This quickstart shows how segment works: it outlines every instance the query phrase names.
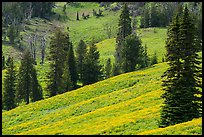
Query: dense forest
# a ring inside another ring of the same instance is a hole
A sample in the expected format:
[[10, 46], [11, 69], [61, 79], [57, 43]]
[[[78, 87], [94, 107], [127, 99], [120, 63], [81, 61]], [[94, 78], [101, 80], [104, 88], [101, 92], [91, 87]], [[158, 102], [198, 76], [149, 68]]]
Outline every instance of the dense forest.
[[[130, 80], [125, 80], [126, 75], [144, 71], [152, 68], [161, 63], [166, 65], [168, 69], [160, 71], [159, 78], [157, 74], [149, 80], [154, 79], [161, 80], [160, 86], [163, 92], [160, 97], [163, 101], [161, 106], [158, 110], [159, 116], [156, 126], [158, 128], [162, 128], [190, 121], [196, 118], [202, 117], [202, 69], [201, 65], [202, 53], [202, 2], [89, 2], [2, 2], [2, 105], [3, 114], [24, 106], [34, 105], [39, 102], [49, 99], [53, 99], [66, 94], [70, 94], [70, 99], [66, 97], [67, 102], [72, 102], [72, 98], [71, 94], [79, 94], [78, 91], [89, 86], [94, 89], [95, 84], [113, 79], [124, 75], [124, 81], [122, 78], [122, 83]], [[136, 77], [133, 84], [124, 85], [123, 89], [133, 86], [137, 86], [139, 81]], [[88, 100], [85, 90], [80, 96], [79, 100], [83, 98]], [[120, 82], [112, 87], [120, 88]], [[106, 89], [111, 92], [120, 89]], [[98, 91], [107, 86], [97, 88]], [[94, 93], [93, 98], [100, 94]], [[17, 134], [13, 131], [8, 134]], [[157, 42], [160, 37], [162, 42]], [[162, 35], [162, 29], [166, 30]], [[105, 130], [99, 134], [106, 133]], [[126, 133], [125, 130], [119, 134]], [[8, 132], [4, 129], [4, 134]]]

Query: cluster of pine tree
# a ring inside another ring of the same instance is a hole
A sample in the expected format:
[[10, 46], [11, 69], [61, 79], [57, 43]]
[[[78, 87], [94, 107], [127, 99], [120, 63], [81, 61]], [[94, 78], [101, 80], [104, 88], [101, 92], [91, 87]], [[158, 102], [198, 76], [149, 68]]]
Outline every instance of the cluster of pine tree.
[[76, 48], [76, 56], [75, 56], [72, 43], [70, 41], [68, 32], [64, 32], [59, 28], [57, 28], [52, 38], [51, 37], [50, 48], [50, 53], [48, 59], [50, 62], [50, 71], [47, 76], [48, 80], [47, 87], [49, 94], [50, 97], [59, 94], [72, 90], [77, 88], [78, 86], [77, 82], [81, 82], [83, 86], [84, 85], [91, 84], [100, 80], [101, 74], [101, 67], [99, 61], [99, 52], [95, 44], [90, 45], [92, 46], [87, 47], [87, 46], [83, 40], [81, 40]]
[[200, 42], [198, 36], [196, 32], [197, 30], [194, 19], [193, 20], [192, 15], [188, 9], [186, 5], [183, 11], [182, 6], [175, 15], [168, 29], [166, 45], [167, 53], [166, 58], [168, 62], [169, 66], [168, 70], [164, 73], [163, 78], [163, 85], [165, 93], [161, 96], [164, 100], [164, 103], [162, 107], [161, 114], [160, 127], [164, 127], [175, 124], [192, 120], [193, 118], [197, 118], [202, 116], [202, 85], [201, 81], [202, 75], [202, 70], [200, 65], [201, 63], [198, 53], [200, 50]]
[[29, 51], [27, 50], [26, 50], [23, 55], [20, 66], [18, 71], [18, 73], [14, 64], [13, 57], [10, 57], [9, 61], [8, 61], [5, 75], [4, 82], [3, 102], [3, 108], [7, 110], [13, 109], [24, 101], [25, 101], [28, 105], [30, 101], [34, 102], [43, 99], [43, 97], [42, 88], [37, 79], [37, 75], [36, 70], [34, 66], [34, 61]]

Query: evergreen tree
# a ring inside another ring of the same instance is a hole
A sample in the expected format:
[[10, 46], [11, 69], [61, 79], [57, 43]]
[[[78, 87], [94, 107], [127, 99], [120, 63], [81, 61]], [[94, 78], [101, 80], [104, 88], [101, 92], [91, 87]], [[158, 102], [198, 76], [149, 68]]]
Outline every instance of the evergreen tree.
[[5, 67], [5, 58], [3, 54], [3, 50], [2, 53], [2, 69], [6, 68]]
[[64, 64], [67, 54], [67, 49], [69, 45], [69, 43], [68, 38], [67, 40], [68, 35], [64, 35], [60, 28], [57, 28], [54, 33], [53, 37], [51, 37], [50, 46], [50, 53], [48, 57], [48, 59], [50, 62], [50, 71], [47, 76], [48, 80], [47, 84], [47, 88], [50, 97], [56, 95], [62, 91], [63, 91], [63, 86], [62, 77]]
[[13, 60], [13, 58], [11, 58], [11, 60], [8, 65], [7, 70], [5, 73], [4, 84], [3, 101], [3, 105], [6, 110], [8, 110], [12, 109], [16, 107], [15, 97], [16, 87], [16, 72]]
[[113, 65], [112, 72], [111, 76], [116, 76], [120, 74], [119, 71], [119, 70], [118, 66], [114, 63]]
[[143, 55], [139, 54], [142, 52], [140, 51], [142, 47], [141, 45], [141, 41], [137, 35], [136, 34], [132, 34], [132, 35], [127, 36], [123, 42], [122, 45], [123, 45], [122, 50], [122, 69], [124, 73], [134, 71], [132, 70], [136, 70], [135, 69], [136, 64], [140, 64], [140, 57]]
[[109, 78], [111, 75], [112, 65], [111, 67], [111, 62], [110, 58], [108, 58], [106, 64], [105, 68], [105, 72], [106, 78]]
[[68, 62], [68, 55], [67, 58], [65, 62], [64, 69], [62, 77], [63, 81], [63, 91], [59, 92], [61, 93], [69, 91], [73, 89], [73, 82], [71, 80], [70, 70]]
[[102, 73], [101, 72], [101, 66], [99, 61], [99, 57], [100, 55], [95, 44], [92, 44], [89, 48], [87, 53], [85, 57], [83, 70], [83, 74], [81, 75], [83, 75], [82, 80], [83, 85], [91, 84], [97, 82], [100, 78]]
[[148, 28], [149, 26], [149, 21], [150, 19], [149, 14], [149, 10], [147, 6], [147, 5], [144, 6], [143, 15], [141, 17], [141, 21], [140, 19], [141, 23], [140, 27], [143, 28]]
[[83, 75], [82, 70], [83, 72], [84, 63], [84, 59], [87, 51], [87, 47], [83, 40], [80, 40], [80, 41], [77, 47], [76, 48], [76, 63], [77, 67], [78, 75], [79, 80], [81, 80], [83, 76], [82, 73]]
[[140, 58], [141, 57], [140, 61], [141, 59], [141, 68], [144, 68], [149, 66], [149, 64], [150, 60], [147, 53], [147, 48], [146, 43], [144, 48], [144, 50], [142, 46], [140, 50], [141, 51], [140, 55], [141, 54]]
[[157, 55], [156, 51], [155, 51], [151, 61], [151, 65], [159, 63], [158, 62]]
[[32, 79], [31, 87], [32, 85], [30, 97], [32, 102], [33, 102], [43, 99], [43, 91], [41, 86], [38, 81], [37, 76], [36, 69], [33, 68], [32, 71], [31, 75]]
[[75, 20], [79, 20], [78, 10], [77, 12], [77, 19]]
[[19, 68], [18, 78], [17, 87], [17, 96], [16, 98], [18, 103], [19, 103], [23, 100], [27, 103], [25, 104], [29, 104], [31, 97], [31, 101], [36, 101], [42, 99], [42, 89], [38, 82], [37, 77], [36, 71], [34, 67], [34, 61], [30, 54], [29, 50], [26, 49], [24, 53], [22, 58], [20, 67]]
[[185, 7], [183, 14], [181, 12], [176, 14], [176, 15], [173, 19], [173, 21], [168, 29], [168, 34], [167, 32], [168, 37], [166, 43], [167, 55], [166, 59], [170, 67], [168, 69], [164, 74], [163, 77], [166, 77], [162, 84], [164, 88], [165, 92], [161, 97], [164, 98], [164, 105], [162, 106], [160, 126], [163, 127], [183, 122], [189, 121], [195, 118], [202, 116], [201, 112], [202, 108], [201, 102], [201, 98], [194, 95], [197, 94], [201, 94], [200, 90], [202, 87], [201, 81], [202, 73], [200, 66], [201, 61], [200, 63], [197, 52], [199, 51], [199, 44], [198, 39], [196, 34], [196, 30], [194, 22], [188, 11], [187, 7]]
[[122, 42], [124, 41], [125, 37], [131, 34], [132, 33], [131, 22], [130, 16], [129, 13], [130, 15], [128, 8], [127, 3], [125, 3], [122, 9], [122, 10], [119, 21], [119, 26], [118, 24], [119, 28], [118, 33], [116, 39], [116, 47], [115, 60], [116, 64], [119, 68], [119, 70], [123, 69], [121, 68], [122, 56], [121, 54], [122, 50]]
[[72, 44], [71, 43], [68, 53], [67, 57], [68, 55], [68, 63], [70, 75], [71, 82], [73, 82], [73, 86], [75, 89], [77, 85], [77, 81], [78, 77], [77, 74], [76, 63], [74, 53]]

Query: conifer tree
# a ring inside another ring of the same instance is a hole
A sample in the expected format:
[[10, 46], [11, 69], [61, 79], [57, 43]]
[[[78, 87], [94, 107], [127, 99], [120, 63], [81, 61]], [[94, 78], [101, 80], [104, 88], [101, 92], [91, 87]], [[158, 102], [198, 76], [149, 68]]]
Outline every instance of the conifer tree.
[[159, 63], [158, 62], [157, 55], [156, 51], [155, 51], [151, 61], [151, 65]]
[[77, 47], [76, 48], [76, 64], [78, 73], [78, 77], [80, 81], [81, 80], [83, 76], [82, 73], [83, 75], [82, 70], [83, 72], [84, 63], [84, 59], [87, 51], [87, 47], [83, 40], [80, 40], [80, 41]]
[[71, 78], [70, 71], [68, 61], [68, 55], [67, 58], [65, 62], [64, 69], [62, 77], [63, 81], [63, 90], [59, 92], [61, 93], [69, 91], [73, 89], [73, 81], [72, 83]]
[[128, 3], [125, 3], [122, 9], [122, 10], [119, 21], [119, 26], [118, 24], [119, 28], [118, 33], [116, 39], [116, 46], [115, 61], [116, 65], [119, 67], [119, 70], [123, 69], [121, 68], [122, 56], [121, 54], [122, 50], [122, 45], [123, 47], [122, 42], [124, 41], [125, 37], [131, 34], [132, 33], [131, 22], [129, 10], [127, 4]]
[[119, 70], [118, 66], [114, 63], [113, 65], [112, 72], [111, 76], [116, 76], [120, 74], [119, 71]]
[[8, 110], [12, 109], [16, 107], [15, 97], [16, 91], [16, 72], [12, 56], [11, 59], [9, 63], [5, 74], [4, 83], [3, 102], [4, 109]]
[[16, 99], [19, 104], [23, 99], [26, 103], [27, 104], [29, 104], [31, 98], [31, 101], [36, 101], [42, 99], [42, 89], [39, 83], [38, 83], [36, 71], [34, 67], [34, 61], [30, 54], [29, 50], [26, 49], [24, 53], [21, 61], [21, 65], [20, 65], [18, 74], [17, 91], [17, 95]]
[[122, 45], [123, 45], [122, 50], [122, 69], [124, 73], [134, 71], [132, 70], [136, 70], [135, 69], [136, 64], [140, 64], [140, 57], [143, 55], [139, 54], [142, 52], [140, 51], [142, 47], [141, 45], [141, 41], [137, 35], [136, 34], [132, 34], [128, 36], [127, 36], [123, 42]]
[[82, 81], [83, 85], [91, 84], [98, 81], [100, 78], [102, 73], [101, 72], [101, 66], [99, 61], [99, 57], [100, 55], [95, 44], [92, 44], [89, 48], [87, 53], [85, 57], [84, 63], [83, 74]]
[[111, 67], [111, 62], [110, 58], [108, 58], [106, 64], [105, 68], [105, 72], [106, 78], [109, 78], [111, 75], [112, 65]]
[[199, 50], [199, 44], [198, 39], [196, 34], [196, 30], [194, 22], [188, 11], [187, 7], [185, 7], [184, 12], [177, 13], [174, 18], [168, 29], [168, 35], [166, 43], [167, 55], [166, 60], [168, 61], [169, 67], [162, 77], [167, 78], [163, 80], [163, 85], [165, 92], [161, 97], [164, 98], [164, 103], [161, 112], [160, 127], [164, 127], [175, 124], [192, 120], [193, 118], [197, 118], [202, 116], [201, 111], [202, 105], [201, 98], [194, 95], [199, 94], [202, 96], [200, 90], [202, 87], [201, 81], [202, 73], [200, 66], [199, 58], [197, 53]]
[[146, 43], [143, 51], [143, 46], [141, 50], [142, 54], [141, 52], [142, 56], [142, 60], [141, 58], [142, 61], [141, 64], [141, 68], [144, 68], [149, 66], [150, 59], [149, 58], [147, 52], [147, 48]]
[[2, 53], [2, 69], [6, 68], [5, 67], [5, 58], [3, 54], [3, 50]]
[[37, 73], [35, 68], [33, 68], [32, 71], [31, 75], [32, 79], [31, 87], [32, 85], [30, 97], [32, 102], [33, 102], [43, 99], [43, 91], [41, 86], [38, 81], [37, 77]]
[[78, 10], [77, 12], [77, 19], [75, 20], [79, 20]]
[[[47, 84], [47, 88], [50, 97], [56, 95], [62, 91], [63, 91], [63, 85], [62, 78], [64, 63], [65, 60], [67, 55], [69, 43], [68, 39], [65, 39], [65, 35], [63, 33], [60, 29], [61, 28], [57, 28], [54, 33], [53, 37], [51, 37], [50, 46], [50, 53], [48, 57], [48, 59], [50, 62], [50, 71], [47, 76], [48, 80]], [[69, 36], [67, 35], [66, 35], [67, 37]]]
[[70, 75], [71, 82], [73, 83], [73, 88], [76, 88], [77, 84], [78, 77], [77, 74], [76, 63], [74, 53], [72, 44], [71, 43], [68, 53], [67, 57], [68, 55], [68, 63]]

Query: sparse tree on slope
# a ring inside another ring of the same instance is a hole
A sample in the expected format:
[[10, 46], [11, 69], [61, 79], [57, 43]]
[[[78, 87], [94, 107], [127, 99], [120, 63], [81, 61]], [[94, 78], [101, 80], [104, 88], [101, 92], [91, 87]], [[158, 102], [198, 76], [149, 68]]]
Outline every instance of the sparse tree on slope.
[[8, 110], [12, 109], [16, 107], [15, 97], [16, 91], [16, 72], [12, 56], [11, 59], [9, 63], [5, 74], [4, 83], [3, 101], [3, 105], [6, 110]]

